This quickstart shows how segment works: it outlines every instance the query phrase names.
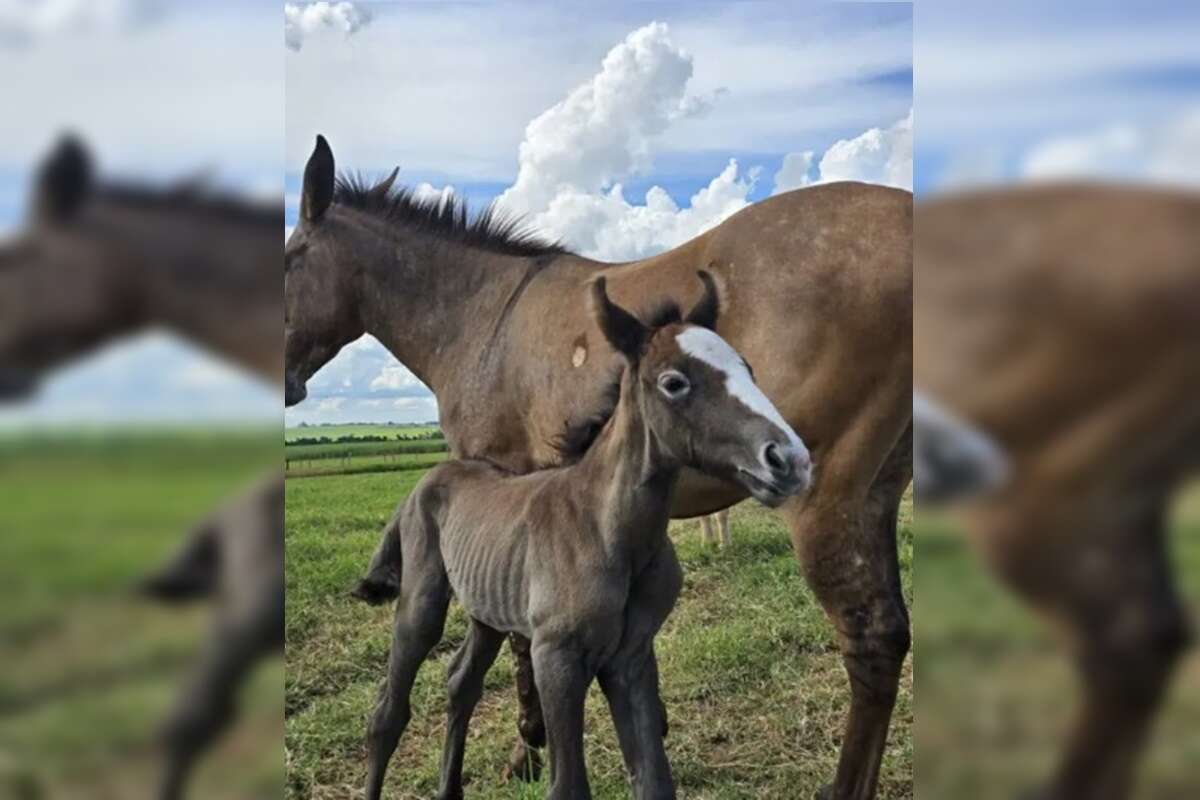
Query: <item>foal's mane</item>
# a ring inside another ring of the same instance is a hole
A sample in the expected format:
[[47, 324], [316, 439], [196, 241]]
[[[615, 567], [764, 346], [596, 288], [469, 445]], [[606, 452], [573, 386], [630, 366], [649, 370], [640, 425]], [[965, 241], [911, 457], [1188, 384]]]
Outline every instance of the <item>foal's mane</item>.
[[[553, 438], [551, 445], [563, 464], [570, 464], [579, 461], [599, 436], [605, 426], [612, 417], [620, 400], [620, 389], [622, 377], [626, 369], [636, 369], [636, 365], [623, 365], [614, 370], [595, 405], [587, 414], [565, 421], [563, 431]], [[643, 323], [652, 333], [658, 329], [682, 321], [682, 313], [677, 303], [668, 299], [655, 307], [646, 315]]]
[[560, 242], [546, 238], [531, 228], [522, 217], [503, 212], [494, 202], [472, 215], [464, 199], [455, 194], [418, 195], [413, 188], [401, 185], [392, 185], [384, 191], [379, 190], [382, 185], [369, 182], [360, 174], [338, 175], [335, 185], [334, 202], [371, 214], [383, 220], [431, 234], [444, 240], [508, 255], [525, 256], [555, 255], [569, 252]]

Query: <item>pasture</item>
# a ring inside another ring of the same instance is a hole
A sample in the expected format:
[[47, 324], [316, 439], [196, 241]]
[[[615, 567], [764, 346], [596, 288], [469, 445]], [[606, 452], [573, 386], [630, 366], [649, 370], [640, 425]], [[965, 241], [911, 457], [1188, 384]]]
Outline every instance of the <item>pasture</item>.
[[[146, 796], [159, 772], [154, 730], [172, 703], [179, 681], [197, 655], [211, 618], [207, 604], [178, 608], [162, 607], [133, 595], [129, 588], [175, 549], [191, 526], [223, 499], [278, 463], [278, 432], [124, 432], [79, 431], [34, 437], [9, 435], [0, 444], [0, 690], [0, 797], [26, 798], [61, 797], [118, 798]], [[278, 659], [261, 668], [244, 694], [244, 717], [214, 754], [202, 763], [196, 776], [196, 796], [247, 800], [280, 795], [284, 768], [279, 752], [282, 664]]]
[[[915, 688], [921, 698], [914, 738], [919, 761], [916, 788], [918, 797], [1010, 800], [1029, 789], [1051, 769], [1076, 699], [1071, 670], [1046, 629], [982, 569], [952, 516], [919, 511], [914, 525], [915, 559], [919, 564], [914, 587], [921, 600], [919, 613], [914, 614], [915, 648], [920, 654], [920, 675]], [[1200, 778], [1200, 653], [1194, 647], [1177, 671], [1175, 681], [1149, 746], [1137, 797], [1143, 800], [1170, 800], [1196, 796]], [[1171, 529], [1175, 568], [1195, 620], [1200, 618], [1200, 487], [1194, 487], [1178, 502]]]
[[[687, 576], [683, 593], [657, 644], [670, 725], [667, 743], [681, 798], [808, 798], [833, 775], [848, 695], [845, 675], [826, 619], [799, 576], [786, 529], [772, 513], [748, 502], [733, 510], [733, 549], [719, 552], [701, 545], [698, 521], [672, 523], [672, 534]], [[369, 559], [382, 525], [422, 473], [414, 471], [288, 479], [287, 514], [288, 592], [286, 694], [287, 797], [323, 800], [352, 796], [361, 786], [365, 770], [364, 736], [367, 717], [384, 674], [390, 636], [391, 608], [371, 608], [348, 598], [347, 592]], [[446, 664], [466, 632], [462, 611], [453, 605], [444, 640], [422, 671], [413, 693], [413, 720], [393, 760], [385, 796], [402, 800], [434, 795], [444, 724]], [[544, 785], [500, 784], [498, 777], [516, 733], [516, 701], [512, 657], [505, 651], [491, 671], [468, 740], [465, 771], [470, 796], [483, 800], [542, 797]], [[596, 800], [628, 797], [623, 767], [602, 695], [594, 686], [588, 701], [587, 753]], [[906, 668], [881, 782], [880, 798], [912, 798], [913, 766], [911, 668]], [[912, 572], [911, 503], [904, 504], [901, 555], [907, 592]]]
[[284, 428], [285, 442], [293, 442], [298, 439], [317, 438], [327, 438], [331, 440], [346, 437], [360, 438], [382, 436], [390, 438], [400, 437], [414, 437], [432, 434], [438, 430], [438, 426], [433, 424], [388, 423], [384, 424], [365, 424], [357, 423], [338, 425], [315, 425], [299, 426]]
[[410, 470], [426, 470], [445, 458], [449, 449], [437, 426], [342, 425], [287, 429], [284, 450], [286, 476], [312, 476]]

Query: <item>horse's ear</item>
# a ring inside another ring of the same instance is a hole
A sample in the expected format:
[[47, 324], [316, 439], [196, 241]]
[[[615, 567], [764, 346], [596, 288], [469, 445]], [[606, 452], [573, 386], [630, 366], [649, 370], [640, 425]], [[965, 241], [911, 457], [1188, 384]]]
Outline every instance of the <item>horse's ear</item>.
[[648, 336], [648, 329], [634, 316], [612, 302], [607, 295], [605, 278], [601, 276], [592, 281], [591, 294], [591, 310], [593, 317], [611, 346], [631, 361], [637, 361]]
[[395, 167], [388, 177], [379, 183], [370, 190], [370, 194], [374, 199], [381, 200], [385, 199], [391, 190], [399, 172], [399, 167]]
[[302, 218], [311, 222], [319, 221], [333, 200], [335, 177], [335, 165], [332, 152], [323, 135], [317, 135], [314, 149], [305, 168], [300, 210]]
[[711, 330], [715, 330], [719, 313], [720, 301], [715, 281], [709, 272], [702, 270], [697, 273], [704, 285], [704, 293], [700, 299], [687, 315], [685, 322], [706, 328]]
[[64, 135], [53, 151], [42, 164], [37, 173], [35, 195], [38, 214], [50, 219], [61, 221], [70, 218], [80, 208], [90, 192], [92, 177], [92, 168], [90, 156], [80, 141], [72, 135]]

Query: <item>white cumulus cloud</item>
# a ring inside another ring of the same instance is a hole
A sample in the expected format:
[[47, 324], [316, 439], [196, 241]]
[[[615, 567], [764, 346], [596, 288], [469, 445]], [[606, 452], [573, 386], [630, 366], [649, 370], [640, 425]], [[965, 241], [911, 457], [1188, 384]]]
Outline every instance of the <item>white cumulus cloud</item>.
[[745, 206], [757, 174], [753, 169], [741, 175], [734, 160], [681, 209], [662, 187], [649, 188], [643, 205], [630, 203], [620, 182], [650, 169], [655, 141], [677, 120], [705, 113], [723, 93], [722, 89], [703, 96], [686, 91], [693, 72], [692, 56], [673, 42], [666, 24], [655, 22], [631, 32], [604, 57], [599, 72], [529, 123], [519, 150], [517, 179], [498, 199], [504, 209], [527, 216], [535, 228], [562, 240], [584, 255], [611, 260], [633, 259], [657, 253], [688, 240]]
[[816, 175], [812, 173], [813, 154], [809, 152], [788, 154], [775, 177], [775, 194], [811, 184], [850, 180], [889, 185], [911, 190], [913, 181], [913, 113], [911, 109], [907, 116], [887, 128], [871, 128], [855, 138], [839, 140], [826, 150], [816, 167]]
[[321, 1], [304, 4], [284, 3], [285, 25], [285, 43], [288, 48], [297, 51], [301, 49], [305, 40], [315, 34], [325, 31], [339, 32], [346, 36], [354, 34], [370, 22], [371, 16], [369, 12], [350, 2], [330, 2]]
[[159, 0], [0, 0], [0, 43], [27, 44], [44, 37], [71, 32], [82, 33], [98, 31], [120, 31], [134, 28], [151, 20], [162, 10]]
[[1020, 174], [1026, 180], [1045, 180], [1095, 177], [1144, 181], [1194, 186], [1200, 183], [1200, 108], [1194, 108], [1164, 120], [1146, 124], [1116, 123], [1093, 130], [1051, 137], [1033, 146], [1021, 159]]

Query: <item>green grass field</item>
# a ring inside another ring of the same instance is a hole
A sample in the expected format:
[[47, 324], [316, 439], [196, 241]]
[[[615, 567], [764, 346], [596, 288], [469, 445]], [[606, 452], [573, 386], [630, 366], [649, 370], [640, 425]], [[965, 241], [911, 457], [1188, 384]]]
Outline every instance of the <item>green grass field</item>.
[[[915, 730], [917, 797], [950, 800], [965, 798], [1010, 800], [1036, 785], [1053, 768], [1060, 738], [1075, 707], [1076, 687], [1069, 667], [1051, 637], [1012, 596], [986, 575], [951, 517], [920, 512], [914, 525], [916, 573], [915, 590], [922, 603], [912, 618], [920, 667], [916, 690], [920, 703]], [[1169, 800], [1200, 796], [1200, 654], [1195, 649], [1182, 665], [1149, 748], [1137, 797], [1147, 800]], [[1193, 488], [1179, 503], [1174, 520], [1172, 538], [1176, 569], [1195, 618], [1200, 614], [1200, 490]]]
[[[825, 618], [799, 576], [786, 530], [774, 514], [745, 503], [732, 513], [734, 548], [723, 553], [701, 546], [698, 522], [673, 523], [672, 531], [686, 574], [685, 592], [657, 643], [671, 728], [667, 744], [682, 798], [807, 798], [832, 777], [849, 693], [845, 676]], [[384, 521], [420, 477], [416, 471], [288, 480], [287, 529], [288, 582], [286, 728], [289, 798], [321, 800], [351, 796], [361, 786], [365, 768], [364, 734], [367, 717], [384, 672], [390, 636], [391, 609], [372, 609], [345, 596], [370, 556]], [[453, 609], [445, 639], [422, 671], [413, 695], [414, 717], [389, 773], [388, 797], [406, 800], [434, 795], [444, 721], [444, 676], [447, 660], [466, 632], [460, 608]], [[474, 719], [465, 762], [470, 796], [481, 800], [542, 797], [544, 786], [503, 785], [497, 779], [515, 735], [516, 707], [512, 660], [505, 652], [488, 677], [487, 690]], [[628, 797], [622, 764], [603, 699], [594, 688], [588, 702], [588, 758], [596, 800]], [[881, 798], [912, 798], [912, 732], [911, 671], [907, 669], [882, 776]], [[906, 584], [911, 574], [910, 506], [906, 505], [901, 548]]]
[[[226, 497], [278, 463], [278, 433], [130, 432], [56, 437], [56, 446], [11, 436], [0, 444], [0, 691], [0, 798], [123, 798], [148, 796], [159, 769], [154, 730], [171, 704], [179, 682], [197, 654], [211, 617], [206, 604], [183, 609], [164, 608], [134, 597], [128, 588], [178, 546], [189, 527]], [[196, 775], [196, 796], [243, 800], [281, 795], [284, 767], [279, 749], [282, 667], [279, 659], [261, 668], [245, 694], [245, 717]]]
[[297, 439], [326, 437], [331, 439], [349, 436], [357, 437], [366, 436], [414, 436], [426, 434], [437, 430], [437, 425], [385, 424], [349, 424], [345, 425], [321, 425], [285, 428], [284, 434], [286, 443]]

